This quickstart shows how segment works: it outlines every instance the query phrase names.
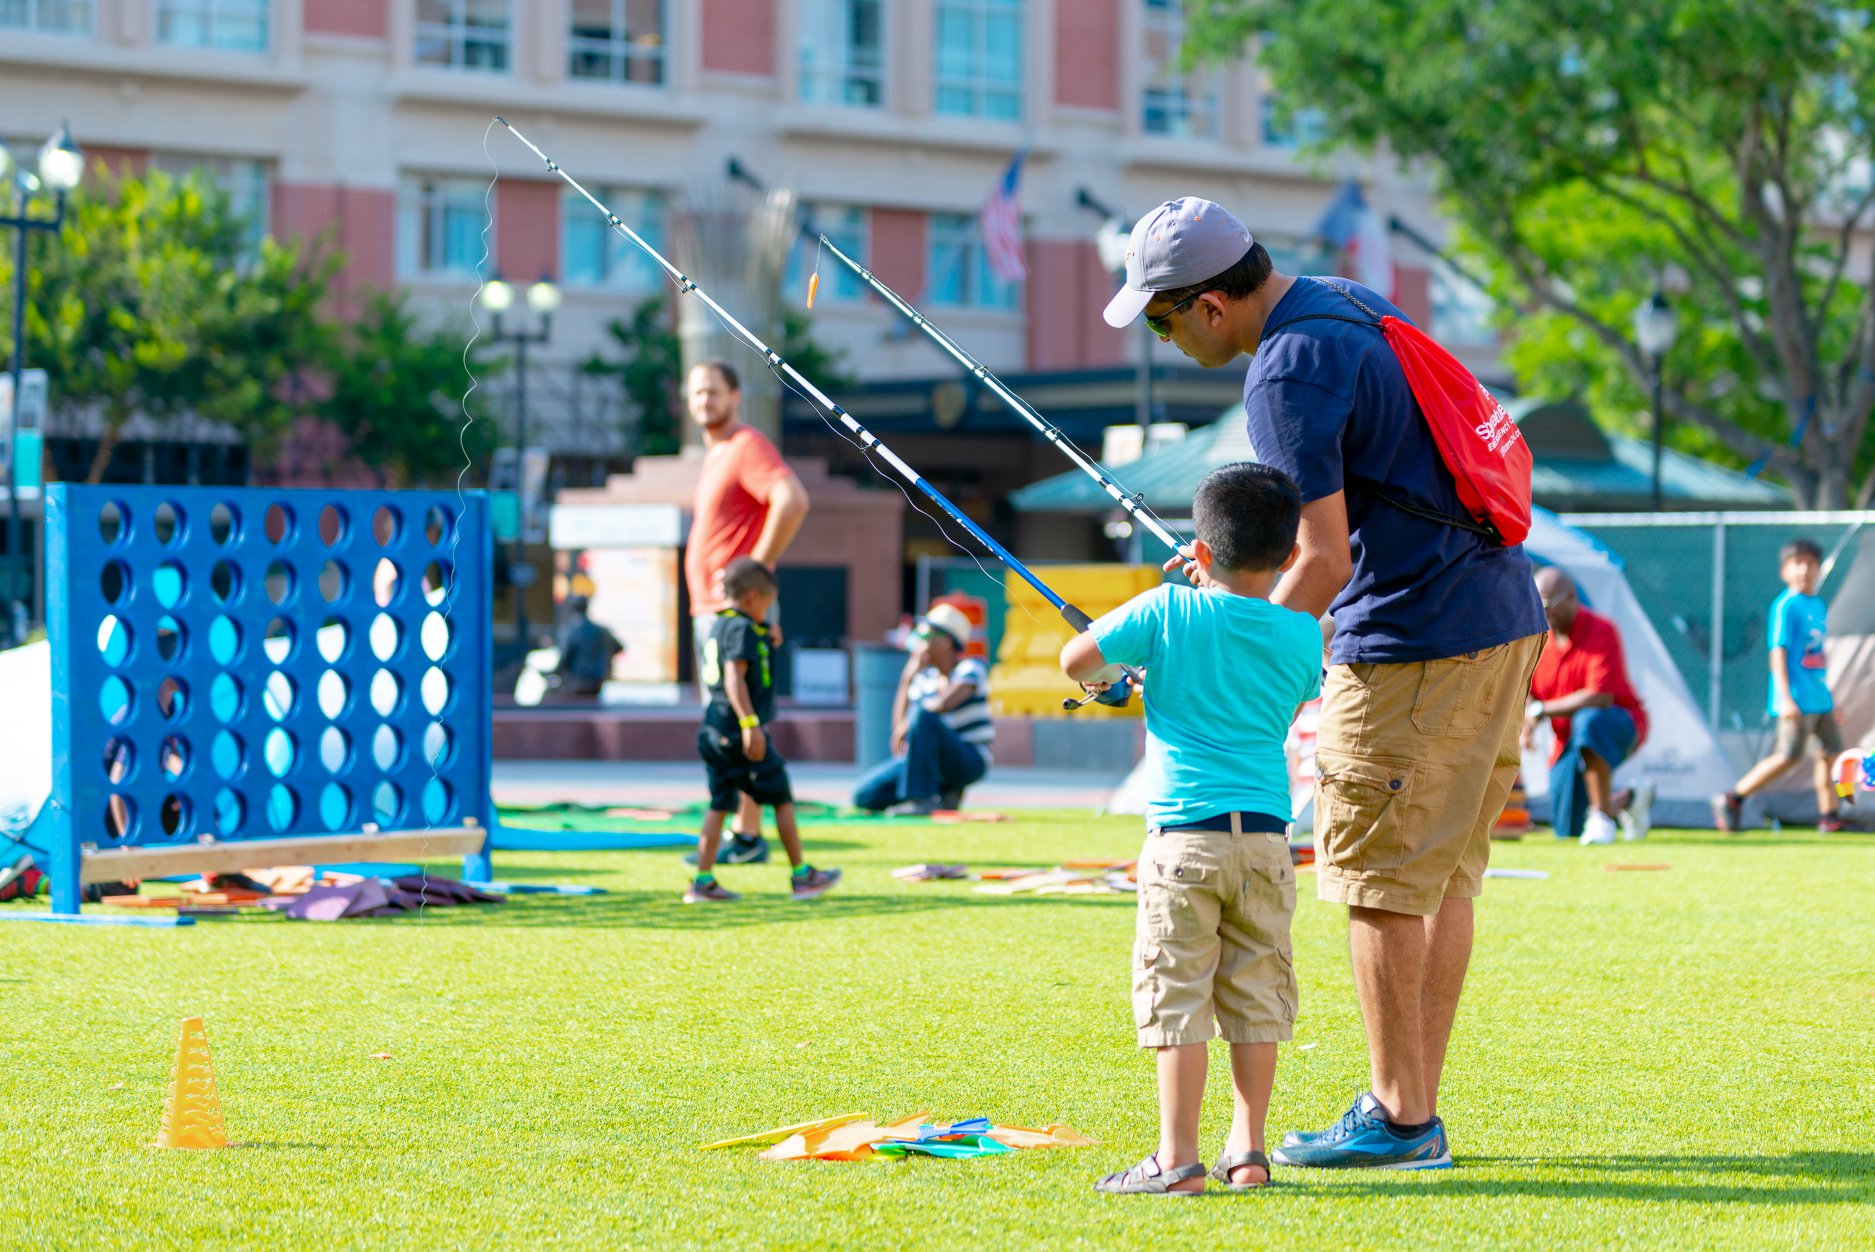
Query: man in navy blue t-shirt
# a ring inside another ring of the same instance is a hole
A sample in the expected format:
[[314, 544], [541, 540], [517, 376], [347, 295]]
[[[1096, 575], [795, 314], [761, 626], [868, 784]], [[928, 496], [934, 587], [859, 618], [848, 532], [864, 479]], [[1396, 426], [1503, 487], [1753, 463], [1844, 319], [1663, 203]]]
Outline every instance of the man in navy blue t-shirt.
[[1274, 1160], [1304, 1166], [1422, 1168], [1450, 1164], [1449, 1143], [1436, 1111], [1440, 1073], [1471, 948], [1473, 898], [1480, 894], [1491, 829], [1516, 778], [1522, 711], [1547, 626], [1526, 555], [1469, 529], [1454, 484], [1377, 318], [1403, 313], [1358, 283], [1282, 275], [1240, 221], [1215, 203], [1187, 196], [1162, 205], [1135, 224], [1127, 257], [1127, 282], [1105, 311], [1108, 323], [1123, 327], [1144, 313], [1149, 327], [1201, 365], [1216, 369], [1250, 353], [1244, 395], [1249, 437], [1258, 459], [1288, 473], [1302, 489], [1301, 556], [1270, 598], [1278, 604], [1334, 619], [1317, 750], [1318, 895], [1349, 907], [1351, 957], [1373, 1068], [1373, 1089], [1326, 1132], [1288, 1137]]

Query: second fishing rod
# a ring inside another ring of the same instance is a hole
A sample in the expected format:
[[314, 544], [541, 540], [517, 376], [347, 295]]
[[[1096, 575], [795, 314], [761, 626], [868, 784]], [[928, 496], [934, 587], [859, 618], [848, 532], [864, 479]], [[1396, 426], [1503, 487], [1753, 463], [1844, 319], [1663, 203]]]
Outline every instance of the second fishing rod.
[[1139, 495], [1127, 491], [1098, 461], [1088, 456], [1063, 433], [952, 339], [949, 335], [822, 233], [817, 241], [971, 373], [1095, 481], [1125, 511], [1177, 554], [1182, 541], [1149, 509], [1144, 506]]
[[[839, 420], [858, 439], [864, 451], [877, 453], [903, 480], [921, 492], [1041, 595], [1078, 634], [1092, 623], [1089, 615], [1057, 594], [1019, 560], [818, 387], [714, 299], [509, 122], [497, 115], [496, 119], [541, 160], [550, 172], [557, 175], [602, 213], [611, 227], [646, 253], [677, 284], [680, 293], [694, 295], [742, 342], [762, 355], [770, 368], [785, 375], [816, 403]], [[1130, 685], [1115, 688], [1117, 698], [1100, 700], [1104, 703], [1120, 703]]]

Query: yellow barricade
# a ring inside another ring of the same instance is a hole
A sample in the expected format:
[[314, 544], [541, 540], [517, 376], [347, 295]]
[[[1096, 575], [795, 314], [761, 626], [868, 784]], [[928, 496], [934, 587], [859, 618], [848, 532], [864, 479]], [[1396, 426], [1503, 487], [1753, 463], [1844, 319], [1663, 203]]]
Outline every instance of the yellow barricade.
[[[991, 672], [991, 703], [996, 713], [1040, 717], [1141, 716], [1141, 700], [1136, 697], [1123, 707], [1090, 704], [1070, 714], [1062, 709], [1063, 698], [1075, 698], [1079, 689], [1059, 671], [1059, 652], [1073, 633], [1058, 611], [1018, 576], [1006, 573], [1007, 608], [998, 655]], [[1159, 567], [1116, 564], [1049, 566], [1040, 572], [1057, 593], [1095, 619], [1163, 581]]]

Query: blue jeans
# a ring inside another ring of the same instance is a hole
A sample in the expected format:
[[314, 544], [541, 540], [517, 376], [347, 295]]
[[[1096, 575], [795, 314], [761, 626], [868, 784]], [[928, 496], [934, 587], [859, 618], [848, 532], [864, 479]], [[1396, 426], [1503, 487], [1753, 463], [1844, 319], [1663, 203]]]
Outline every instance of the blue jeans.
[[1636, 727], [1631, 715], [1622, 708], [1588, 708], [1574, 714], [1571, 721], [1571, 737], [1563, 753], [1551, 768], [1550, 789], [1553, 828], [1557, 838], [1579, 838], [1583, 831], [1589, 807], [1584, 771], [1583, 750], [1590, 750], [1612, 768], [1626, 760], [1635, 747]]
[[861, 809], [879, 811], [901, 802], [935, 797], [946, 791], [959, 790], [980, 780], [987, 773], [988, 763], [982, 748], [965, 740], [938, 714], [918, 706], [912, 711], [906, 737], [906, 754], [880, 764], [861, 780], [854, 793], [854, 804]]

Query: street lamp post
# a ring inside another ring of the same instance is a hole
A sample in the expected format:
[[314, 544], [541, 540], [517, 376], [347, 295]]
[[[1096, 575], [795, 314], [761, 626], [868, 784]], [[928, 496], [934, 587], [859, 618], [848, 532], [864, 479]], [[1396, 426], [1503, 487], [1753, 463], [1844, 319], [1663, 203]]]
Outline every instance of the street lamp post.
[[514, 306], [514, 286], [496, 274], [482, 288], [481, 303], [493, 316], [491, 338], [498, 342], [512, 344], [516, 354], [515, 454], [516, 534], [508, 553], [509, 578], [515, 594], [517, 645], [524, 654], [528, 647], [528, 621], [525, 602], [526, 588], [513, 577], [525, 544], [525, 451], [527, 444], [527, 352], [530, 345], [543, 344], [550, 338], [552, 316], [561, 304], [561, 292], [546, 273], [526, 290], [525, 299], [528, 307], [540, 316], [537, 329], [528, 330], [504, 329], [503, 315]]
[[1662, 467], [1664, 435], [1663, 382], [1664, 358], [1674, 344], [1677, 334], [1676, 318], [1661, 289], [1657, 286], [1651, 297], [1637, 308], [1634, 317], [1634, 328], [1637, 342], [1642, 352], [1650, 361], [1653, 376], [1652, 465], [1652, 508], [1654, 512], [1663, 511]]
[[[1103, 220], [1094, 238], [1102, 267], [1115, 273], [1124, 281], [1126, 256], [1130, 243], [1131, 225], [1122, 216], [1081, 187], [1077, 194], [1077, 205], [1101, 216]], [[1135, 403], [1136, 424], [1140, 427], [1141, 449], [1145, 449], [1147, 429], [1153, 419], [1154, 402], [1152, 354], [1155, 336], [1142, 322], [1138, 345], [1137, 384]]]
[[[5, 620], [0, 626], [7, 644], [18, 644], [23, 638], [16, 597], [19, 582], [22, 526], [17, 481], [18, 422], [23, 400], [24, 326], [27, 287], [26, 274], [28, 232], [38, 229], [56, 235], [63, 225], [67, 194], [81, 181], [85, 156], [71, 138], [68, 124], [62, 123], [59, 130], [39, 148], [36, 173], [18, 165], [5, 145], [0, 142], [0, 184], [11, 184], [15, 211], [0, 216], [0, 223], [15, 230], [13, 329], [11, 360], [12, 398], [6, 431], [6, 489], [8, 500], [8, 531], [6, 554]], [[31, 212], [32, 202], [43, 191], [51, 191], [55, 208], [50, 216], [34, 216]]]

